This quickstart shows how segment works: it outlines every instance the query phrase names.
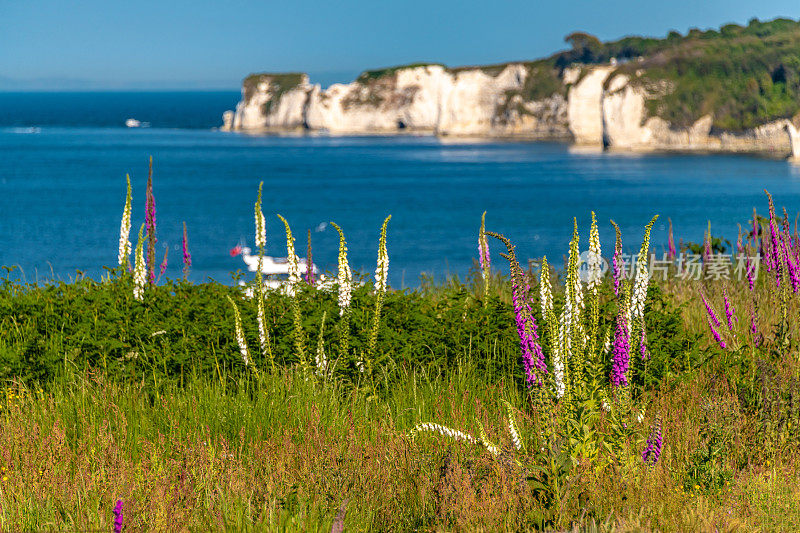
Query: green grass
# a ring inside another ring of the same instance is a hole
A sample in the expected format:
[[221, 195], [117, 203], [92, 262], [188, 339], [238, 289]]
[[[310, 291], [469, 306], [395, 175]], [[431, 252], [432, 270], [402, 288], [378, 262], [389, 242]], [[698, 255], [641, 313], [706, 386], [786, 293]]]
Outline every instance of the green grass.
[[[131, 275], [117, 268], [100, 282], [85, 279], [39, 286], [6, 280], [0, 284], [0, 527], [7, 530], [110, 530], [115, 502], [122, 500], [125, 530], [329, 530], [338, 523], [348, 531], [422, 530], [427, 531], [676, 531], [797, 530], [800, 526], [800, 342], [800, 303], [785, 275], [777, 289], [774, 274], [762, 271], [752, 293], [746, 282], [654, 280], [647, 291], [643, 319], [648, 357], [641, 359], [639, 329], [631, 331], [629, 387], [611, 386], [612, 353], [603, 340], [632, 302], [615, 296], [609, 276], [577, 306], [562, 286], [577, 277], [577, 227], [564, 279], [553, 284], [554, 308], [541, 316], [537, 278], [515, 263], [512, 243], [489, 231], [506, 245], [514, 281], [495, 271], [486, 284], [476, 267], [468, 278], [435, 283], [424, 279], [419, 289], [386, 292], [374, 353], [370, 347], [377, 301], [369, 282], [354, 291], [349, 319], [339, 318], [336, 294], [299, 287], [292, 298], [278, 291], [267, 292], [264, 305], [275, 368], [259, 353], [255, 303], [230, 286], [169, 281], [147, 289], [142, 303], [133, 299]], [[549, 372], [540, 373], [544, 385], [527, 387], [511, 296], [513, 286], [533, 286], [530, 302]], [[313, 360], [322, 316], [329, 317], [322, 342], [333, 368], [324, 373], [306, 371], [298, 357], [297, 338]], [[240, 310], [253, 366], [245, 366], [235, 340], [231, 296]], [[702, 293], [721, 317], [725, 349], [710, 336]], [[556, 347], [571, 345], [565, 365], [566, 394], [555, 394]], [[580, 320], [560, 335], [553, 318], [571, 300]], [[645, 462], [642, 454], [659, 427], [664, 440], [659, 460]], [[421, 426], [431, 422], [470, 435], [462, 441]], [[757, 308], [759, 342], [754, 342], [749, 330], [749, 306]], [[728, 330], [722, 302], [726, 294], [736, 309]], [[372, 359], [362, 372], [356, 362], [366, 354]], [[349, 351], [341, 354], [346, 323]]]

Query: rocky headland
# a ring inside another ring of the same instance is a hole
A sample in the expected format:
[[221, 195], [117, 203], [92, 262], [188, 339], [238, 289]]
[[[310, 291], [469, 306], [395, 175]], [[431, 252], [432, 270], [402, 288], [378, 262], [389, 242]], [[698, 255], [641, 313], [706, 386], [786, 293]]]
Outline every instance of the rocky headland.
[[[579, 145], [598, 146], [610, 150], [651, 151], [751, 152], [800, 159], [800, 72], [791, 71], [783, 54], [800, 53], [800, 23], [784, 19], [764, 23], [753, 20], [748, 27], [729, 25], [715, 31], [691, 30], [687, 36], [671, 35], [662, 40], [633, 37], [605, 44], [584, 33], [567, 36], [573, 48], [543, 60], [471, 67], [450, 68], [437, 64], [418, 64], [365, 72], [350, 84], [335, 84], [324, 90], [302, 73], [254, 74], [244, 80], [241, 99], [235, 110], [224, 113], [223, 130], [247, 132], [318, 132], [332, 135], [411, 134], [571, 141]], [[731, 73], [725, 73], [727, 61], [750, 60], [755, 66], [734, 67]], [[744, 48], [747, 58], [725, 57], [725, 48]]]

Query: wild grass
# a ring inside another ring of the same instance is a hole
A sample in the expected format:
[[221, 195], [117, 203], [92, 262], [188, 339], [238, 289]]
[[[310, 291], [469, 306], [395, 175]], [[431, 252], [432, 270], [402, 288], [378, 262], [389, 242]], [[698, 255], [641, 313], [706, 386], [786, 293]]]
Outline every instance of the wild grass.
[[[656, 466], [642, 463], [597, 465], [582, 462], [570, 468], [556, 500], [545, 502], [531, 477], [541, 479], [529, 465], [537, 451], [516, 452], [504, 426], [503, 398], [513, 403], [522, 434], [537, 430], [535, 422], [524, 412], [524, 398], [510, 373], [490, 384], [468, 358], [455, 368], [401, 368], [402, 378], [379, 399], [368, 389], [335, 383], [313, 384], [295, 370], [244, 378], [226, 385], [214, 380], [199, 380], [185, 386], [172, 382], [155, 389], [146, 384], [110, 381], [101, 374], [78, 374], [46, 393], [20, 385], [7, 388], [0, 428], [3, 528], [9, 530], [55, 529], [68, 530], [111, 529], [113, 502], [123, 499], [127, 530], [329, 530], [342, 508], [346, 530], [523, 530], [542, 527], [559, 530], [596, 525], [599, 530], [651, 530], [672, 531], [795, 530], [800, 524], [797, 454], [765, 445], [751, 416], [741, 409], [734, 390], [710, 370], [695, 371], [652, 392], [651, 410], [664, 412], [665, 450]], [[478, 446], [423, 434], [412, 440], [408, 432], [417, 422], [429, 420], [475, 432], [478, 420], [503, 451], [496, 458]], [[722, 452], [706, 451], [709, 446], [719, 446]]]
[[[646, 272], [651, 222], [646, 226], [635, 278], [620, 279], [618, 240], [612, 276], [602, 276], [597, 224], [592, 216], [586, 286], [579, 275], [579, 233], [576, 223], [562, 283], [521, 269], [510, 240], [480, 227], [480, 262], [466, 280], [424, 281], [418, 290], [393, 291], [386, 286], [388, 259], [386, 221], [381, 231], [375, 284], [351, 285], [343, 234], [340, 245], [339, 284], [346, 279], [348, 291], [318, 290], [301, 281], [287, 221], [290, 285], [267, 291], [259, 281], [247, 288], [179, 281], [140, 285], [122, 266], [100, 281], [23, 285], [7, 279], [0, 283], [0, 450], [0, 526], [5, 530], [85, 530], [121, 528], [114, 515], [122, 507], [122, 530], [528, 531], [719, 531], [800, 529], [800, 358], [798, 354], [799, 266], [784, 250], [793, 250], [786, 223], [761, 250], [776, 266], [754, 283], [667, 281], [649, 284]], [[487, 235], [502, 241], [510, 275], [491, 269]], [[720, 339], [708, 331], [713, 318], [701, 299], [717, 310]], [[257, 202], [255, 214], [257, 236], [265, 223]], [[757, 336], [750, 329], [751, 305], [757, 319]]]

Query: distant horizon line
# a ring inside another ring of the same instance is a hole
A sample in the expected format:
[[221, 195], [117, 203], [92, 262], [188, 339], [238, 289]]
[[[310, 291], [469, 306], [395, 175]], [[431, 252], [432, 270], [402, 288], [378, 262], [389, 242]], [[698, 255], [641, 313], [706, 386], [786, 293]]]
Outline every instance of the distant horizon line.
[[51, 89], [41, 88], [33, 88], [29, 89], [21, 88], [0, 88], [0, 94], [23, 93], [103, 93], [117, 92], [121, 93], [174, 92], [241, 92], [241, 88], [216, 88], [212, 87], [206, 88], [182, 88], [178, 87], [174, 88], [164, 87], [166, 88], [55, 88]]

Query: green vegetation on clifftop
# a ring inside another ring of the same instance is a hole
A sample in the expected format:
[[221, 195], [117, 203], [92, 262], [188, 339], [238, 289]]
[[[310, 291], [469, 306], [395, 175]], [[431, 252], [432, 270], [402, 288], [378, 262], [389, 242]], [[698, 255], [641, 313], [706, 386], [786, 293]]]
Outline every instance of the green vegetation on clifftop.
[[753, 18], [746, 27], [730, 23], [717, 30], [691, 30], [685, 36], [673, 31], [664, 39], [629, 37], [604, 44], [589, 34], [573, 33], [566, 38], [573, 46], [572, 50], [554, 56], [557, 65], [564, 67], [574, 63], [606, 63], [615, 58], [620, 64], [619, 72], [631, 75], [636, 83], [653, 91], [654, 97], [647, 103], [650, 116], [659, 116], [676, 126], [687, 127], [706, 114], [713, 115], [713, 127], [722, 130], [739, 131], [782, 118], [793, 118], [800, 110], [800, 23], [789, 19], [776, 19], [765, 23]]

